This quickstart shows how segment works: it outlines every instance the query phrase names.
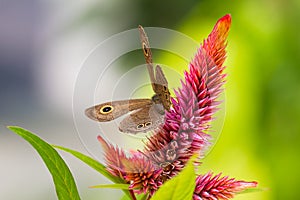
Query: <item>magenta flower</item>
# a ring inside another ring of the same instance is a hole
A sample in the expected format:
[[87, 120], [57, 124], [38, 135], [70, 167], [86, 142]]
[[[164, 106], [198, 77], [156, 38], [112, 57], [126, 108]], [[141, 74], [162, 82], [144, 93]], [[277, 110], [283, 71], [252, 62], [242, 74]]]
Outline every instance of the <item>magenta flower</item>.
[[226, 199], [233, 198], [235, 194], [244, 190], [248, 188], [252, 188], [257, 186], [257, 182], [252, 182], [238, 181], [232, 178], [230, 179], [226, 176], [221, 178], [221, 174], [219, 174], [215, 176], [214, 177], [212, 173], [208, 173], [205, 175], [201, 175], [197, 177], [196, 182], [196, 186], [193, 197], [194, 200], [209, 200]]
[[[165, 123], [149, 137], [145, 145], [145, 149], [135, 153], [130, 156], [126, 156], [123, 150], [108, 143], [99, 136], [98, 139], [104, 148], [107, 165], [107, 169], [114, 175], [123, 179], [130, 184], [130, 189], [136, 193], [147, 193], [151, 196], [164, 182], [179, 173], [184, 167], [193, 154], [198, 154], [201, 159], [202, 154], [210, 145], [210, 141], [211, 137], [208, 133], [212, 116], [218, 108], [219, 103], [217, 99], [222, 90], [222, 86], [225, 81], [224, 66], [223, 66], [226, 56], [226, 41], [231, 22], [231, 15], [224, 15], [216, 24], [214, 28], [208, 37], [199, 48], [194, 58], [189, 65], [189, 70], [184, 73], [184, 79], [181, 83], [181, 88], [175, 91], [175, 97], [171, 99], [173, 106], [170, 111], [165, 114]], [[199, 175], [196, 181], [196, 186], [194, 194], [194, 199], [225, 199], [232, 198], [234, 194], [250, 187], [256, 187], [256, 182], [237, 181], [226, 177], [221, 178], [220, 175], [214, 176], [210, 173], [203, 175]]]

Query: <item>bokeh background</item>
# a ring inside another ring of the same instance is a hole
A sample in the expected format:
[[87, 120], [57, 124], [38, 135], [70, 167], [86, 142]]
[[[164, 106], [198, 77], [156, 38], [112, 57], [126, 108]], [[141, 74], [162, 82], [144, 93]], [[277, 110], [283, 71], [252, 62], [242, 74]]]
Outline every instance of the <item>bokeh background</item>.
[[[72, 116], [72, 96], [77, 73], [83, 60], [94, 46], [113, 34], [136, 27], [139, 23], [144, 26], [165, 27], [182, 32], [200, 42], [208, 35], [217, 19], [228, 13], [232, 14], [232, 25], [229, 37], [227, 66], [228, 78], [226, 85], [226, 116], [223, 131], [215, 147], [205, 159], [200, 171], [206, 172], [210, 170], [241, 179], [258, 181], [261, 188], [267, 188], [267, 191], [240, 195], [235, 199], [258, 199], [265, 200], [298, 199], [299, 172], [300, 166], [299, 156], [300, 148], [300, 38], [299, 33], [300, 1], [265, 0], [225, 1], [210, 0], [162, 1], [154, 0], [100, 1], [92, 0], [73, 2], [62, 0], [58, 1], [18, 0], [0, 0], [0, 181], [0, 199], [10, 200], [23, 199], [56, 199], [51, 177], [39, 156], [26, 142], [6, 129], [6, 125], [18, 125], [33, 131], [50, 143], [62, 145], [85, 152], [76, 134]], [[110, 182], [67, 154], [62, 154], [70, 166], [77, 182], [82, 199], [118, 199], [123, 195], [119, 191], [107, 189], [87, 189], [91, 185]]]

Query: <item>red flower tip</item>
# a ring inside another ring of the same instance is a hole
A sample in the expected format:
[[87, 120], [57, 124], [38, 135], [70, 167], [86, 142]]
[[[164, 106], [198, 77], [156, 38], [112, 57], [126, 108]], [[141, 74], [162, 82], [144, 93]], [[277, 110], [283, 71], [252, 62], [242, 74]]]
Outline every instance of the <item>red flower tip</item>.
[[225, 52], [226, 45], [226, 41], [230, 27], [231, 23], [231, 16], [232, 15], [228, 14], [218, 20], [212, 31], [209, 35], [207, 39], [203, 41], [203, 47], [208, 54], [216, 64], [221, 71], [223, 70], [222, 67], [226, 57], [226, 50]]
[[217, 24], [220, 23], [225, 23], [230, 25], [231, 21], [231, 14], [226, 14], [226, 15], [220, 18], [217, 22]]
[[218, 20], [214, 28], [214, 30], [220, 34], [221, 35], [225, 35], [227, 34], [231, 24], [231, 16], [232, 15], [228, 14], [224, 16]]

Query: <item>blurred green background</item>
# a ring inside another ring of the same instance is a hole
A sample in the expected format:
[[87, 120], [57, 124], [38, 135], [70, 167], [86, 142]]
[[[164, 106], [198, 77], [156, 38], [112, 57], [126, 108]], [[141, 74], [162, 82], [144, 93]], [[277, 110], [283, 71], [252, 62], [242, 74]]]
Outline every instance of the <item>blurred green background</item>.
[[[22, 125], [42, 134], [46, 128], [49, 133], [43, 137], [55, 143], [60, 140], [60, 135], [52, 136], [51, 132], [62, 132], [59, 127], [66, 120], [68, 133], [74, 131], [72, 123], [70, 106], [72, 102], [71, 98], [60, 101], [58, 93], [50, 93], [59, 90], [64, 94], [72, 94], [72, 77], [76, 75], [75, 63], [80, 62], [97, 41], [104, 39], [115, 33], [136, 27], [139, 23], [146, 27], [165, 27], [182, 32], [200, 42], [208, 35], [217, 19], [228, 13], [232, 14], [232, 24], [228, 40], [228, 57], [226, 63], [228, 76], [226, 86], [226, 116], [223, 131], [215, 147], [205, 159], [200, 171], [204, 173], [211, 170], [216, 173], [222, 172], [228, 176], [251, 181], [255, 180], [259, 182], [259, 187], [268, 189], [262, 192], [239, 195], [234, 199], [254, 199], [265, 200], [298, 199], [298, 188], [300, 163], [299, 159], [300, 145], [300, 40], [299, 31], [300, 1], [264, 0], [228, 1], [206, 0], [166, 1], [150, 0], [139, 1], [135, 0], [116, 1], [88, 1], [84, 3], [72, 3], [68, 1], [40, 3], [32, 1], [20, 8], [18, 1], [3, 1], [1, 10], [10, 8], [14, 17], [1, 21], [2, 31], [10, 24], [23, 27], [25, 31], [30, 28], [19, 22], [23, 16], [15, 14], [20, 11], [32, 13], [28, 17], [28, 24], [35, 24], [35, 30], [39, 31], [40, 37], [31, 38], [33, 44], [26, 44], [24, 51], [32, 50], [29, 55], [23, 55], [33, 58], [24, 64], [24, 59], [10, 66], [4, 61], [10, 53], [5, 49], [1, 49], [1, 110], [1, 132], [7, 133], [1, 139], [1, 161], [2, 165], [1, 174], [12, 174], [25, 162], [16, 156], [22, 151], [13, 152], [10, 145], [17, 139], [19, 145], [28, 147], [26, 143], [19, 144], [20, 140], [5, 131], [4, 125], [13, 124]], [[0, 180], [3, 199], [20, 199], [12, 189], [22, 178], [22, 173], [13, 181], [8, 177]], [[109, 197], [113, 190], [93, 192], [94, 196], [86, 195], [89, 191], [79, 188], [85, 199], [100, 199], [96, 196], [104, 192]], [[40, 199], [29, 184], [26, 188], [32, 192], [24, 192], [23, 199]], [[42, 75], [51, 77], [48, 85], [41, 84]], [[73, 63], [55, 65], [59, 61], [72, 59]], [[49, 66], [59, 66], [60, 72], [53, 72]], [[19, 37], [24, 37], [24, 33], [11, 29]], [[36, 156], [35, 162], [40, 168], [42, 161]], [[81, 172], [76, 166], [73, 173]], [[86, 41], [86, 37], [91, 37], [95, 40]], [[5, 165], [12, 170], [7, 173]], [[47, 183], [52, 188], [50, 177]], [[20, 159], [17, 165], [13, 159]], [[46, 169], [42, 173], [48, 176]], [[84, 186], [93, 184], [85, 182]], [[48, 98], [49, 93], [54, 99]], [[7, 38], [15, 36], [8, 34]], [[59, 47], [65, 47], [60, 52]], [[75, 58], [80, 54], [80, 60]], [[42, 16], [42, 20], [35, 19]], [[21, 57], [14, 57], [17, 61]], [[47, 192], [38, 192], [41, 195]], [[56, 198], [50, 195], [49, 199]], [[43, 49], [41, 55], [39, 48]], [[49, 188], [45, 186], [45, 191]]]

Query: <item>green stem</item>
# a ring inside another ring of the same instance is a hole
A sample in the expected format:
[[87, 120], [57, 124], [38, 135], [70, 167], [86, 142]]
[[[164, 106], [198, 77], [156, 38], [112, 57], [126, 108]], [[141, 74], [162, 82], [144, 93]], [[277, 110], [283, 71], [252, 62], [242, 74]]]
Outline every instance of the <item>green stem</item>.
[[134, 190], [129, 190], [129, 192], [132, 198], [132, 200], [137, 200], [135, 195], [133, 191]]

